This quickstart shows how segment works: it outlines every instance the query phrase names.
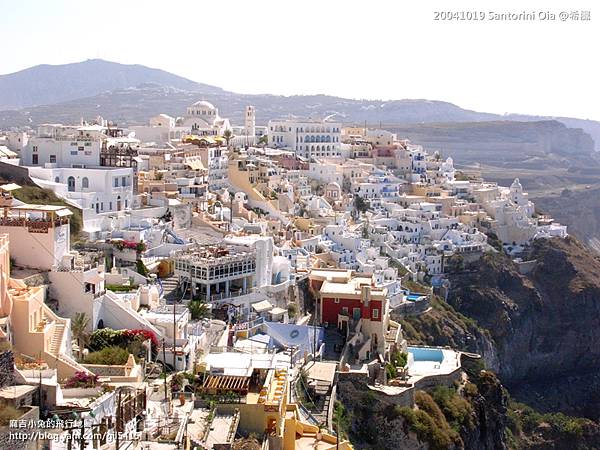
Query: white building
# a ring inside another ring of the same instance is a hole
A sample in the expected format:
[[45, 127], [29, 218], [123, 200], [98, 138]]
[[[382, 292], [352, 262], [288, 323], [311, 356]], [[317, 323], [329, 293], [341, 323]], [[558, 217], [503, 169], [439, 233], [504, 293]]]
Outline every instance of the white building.
[[187, 108], [186, 115], [178, 125], [185, 127], [190, 129], [191, 134], [206, 136], [222, 136], [225, 131], [232, 129], [229, 120], [219, 116], [218, 110], [214, 105], [207, 101], [202, 100], [195, 103]]
[[283, 119], [271, 120], [268, 125], [269, 145], [275, 147], [293, 150], [299, 155], [305, 157], [340, 157], [341, 123], [324, 120], [291, 118], [289, 119]]
[[2, 214], [0, 221], [0, 233], [10, 235], [10, 255], [19, 266], [44, 270], [50, 270], [54, 265], [58, 264], [69, 251], [70, 237], [69, 218], [71, 211], [63, 206], [45, 205], [29, 205], [24, 204], [16, 206], [5, 205], [1, 208]]
[[111, 168], [107, 167], [85, 168], [61, 168], [29, 167], [29, 175], [38, 186], [52, 190], [60, 197], [69, 200], [84, 210], [84, 217], [105, 212], [113, 212], [132, 208], [134, 204], [134, 186], [135, 180], [132, 168]]

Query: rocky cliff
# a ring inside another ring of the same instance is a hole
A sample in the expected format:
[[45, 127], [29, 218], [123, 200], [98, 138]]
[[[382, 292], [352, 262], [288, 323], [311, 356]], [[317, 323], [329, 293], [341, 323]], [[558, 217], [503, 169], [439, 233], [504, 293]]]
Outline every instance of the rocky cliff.
[[402, 407], [395, 404], [393, 397], [371, 390], [359, 380], [349, 381], [341, 381], [338, 385], [338, 397], [340, 401], [340, 429], [349, 436], [356, 449], [452, 450], [456, 449], [479, 450], [508, 450], [506, 427], [508, 420], [506, 410], [508, 398], [505, 390], [492, 372], [479, 372], [474, 376], [463, 380], [457, 387], [451, 388], [440, 386], [429, 392], [419, 391], [415, 393], [417, 408]]
[[449, 345], [481, 353], [488, 367], [497, 372], [512, 394], [544, 411], [561, 411], [598, 419], [600, 415], [600, 303], [600, 260], [574, 238], [535, 241], [527, 258], [538, 261], [535, 267], [528, 275], [520, 273], [516, 264], [507, 257], [497, 254], [484, 256], [478, 263], [458, 273], [451, 274], [451, 286], [447, 305], [438, 300], [431, 312], [420, 317], [404, 321], [405, 329], [410, 340], [432, 344]]

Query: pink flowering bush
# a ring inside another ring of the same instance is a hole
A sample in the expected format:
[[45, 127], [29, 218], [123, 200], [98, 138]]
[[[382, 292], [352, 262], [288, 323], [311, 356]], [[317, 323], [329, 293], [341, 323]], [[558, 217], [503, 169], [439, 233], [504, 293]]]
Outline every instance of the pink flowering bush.
[[65, 386], [67, 388], [90, 388], [98, 386], [98, 376], [94, 374], [88, 374], [81, 371], [77, 371], [73, 376], [66, 381]]

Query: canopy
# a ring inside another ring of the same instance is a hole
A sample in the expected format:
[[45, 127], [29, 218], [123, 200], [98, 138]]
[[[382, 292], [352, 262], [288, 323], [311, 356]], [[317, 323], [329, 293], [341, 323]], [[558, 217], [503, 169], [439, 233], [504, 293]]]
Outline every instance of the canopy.
[[265, 300], [252, 304], [252, 308], [258, 313], [269, 311], [273, 309], [273, 305], [267, 300]]
[[284, 314], [287, 310], [282, 308], [276, 307], [270, 311], [271, 316], [272, 315], [280, 315]]
[[8, 192], [21, 188], [22, 187], [14, 183], [8, 183], [10, 184], [5, 184], [1, 186], [0, 185], [0, 190]]
[[74, 214], [69, 209], [65, 208], [57, 211], [56, 210], [56, 215], [60, 217], [68, 216]]

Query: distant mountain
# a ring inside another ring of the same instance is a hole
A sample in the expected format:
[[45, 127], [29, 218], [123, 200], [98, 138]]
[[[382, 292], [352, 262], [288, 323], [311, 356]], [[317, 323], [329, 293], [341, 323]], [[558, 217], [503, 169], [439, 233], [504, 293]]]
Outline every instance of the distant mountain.
[[14, 73], [0, 76], [0, 110], [19, 109], [33, 106], [53, 104], [84, 97], [91, 97], [102, 92], [139, 85], [143, 83], [153, 83], [185, 90], [208, 92], [218, 92], [222, 89], [198, 83], [162, 70], [150, 68], [140, 65], [127, 65], [96, 59], [92, 59], [77, 63], [60, 65], [39, 65]]
[[77, 122], [81, 117], [92, 119], [99, 115], [124, 125], [147, 123], [148, 118], [161, 112], [175, 116], [184, 115], [185, 107], [199, 99], [206, 99], [219, 107], [221, 115], [229, 118], [235, 123], [243, 123], [244, 106], [256, 105], [258, 124], [266, 124], [269, 119], [290, 114], [301, 116], [318, 116], [335, 115], [336, 119], [345, 123], [364, 124], [393, 128], [399, 125], [427, 123], [456, 122], [514, 121], [522, 122], [546, 120], [556, 120], [572, 128], [581, 128], [593, 138], [598, 150], [600, 143], [600, 122], [580, 119], [517, 115], [500, 115], [467, 110], [448, 102], [417, 99], [395, 100], [391, 101], [343, 98], [325, 95], [298, 95], [294, 96], [252, 95], [229, 92], [217, 87], [195, 82], [161, 70], [138, 65], [126, 65], [95, 59], [78, 63], [54, 66], [40, 65], [16, 73], [0, 76], [0, 128], [28, 125], [33, 126], [41, 122]]

